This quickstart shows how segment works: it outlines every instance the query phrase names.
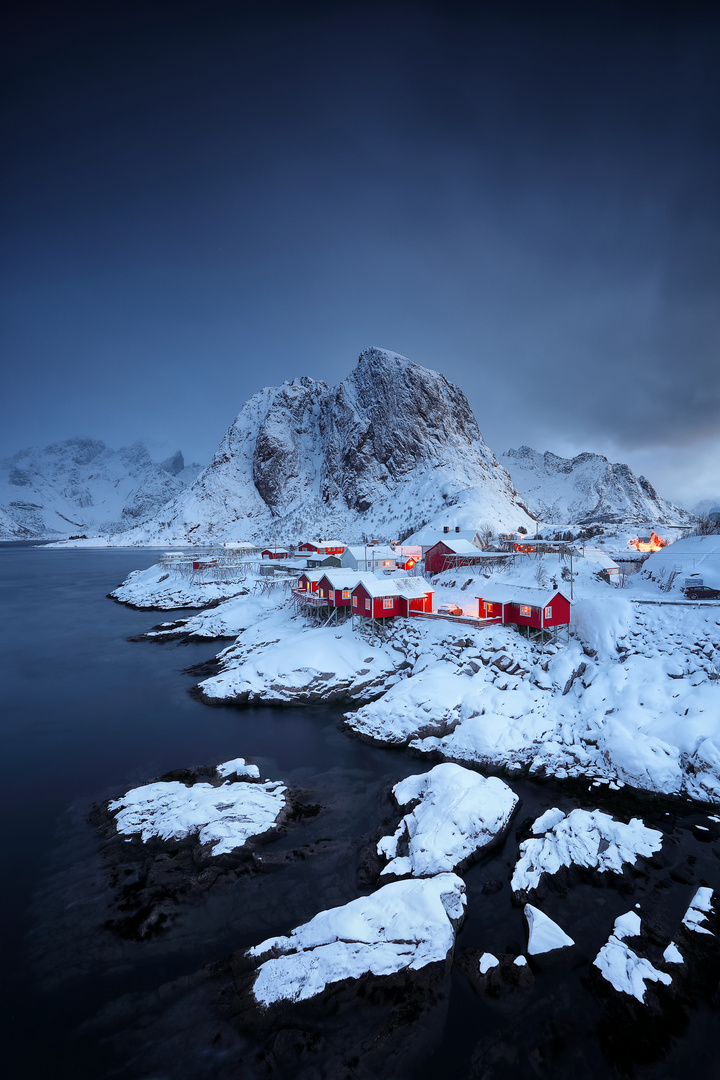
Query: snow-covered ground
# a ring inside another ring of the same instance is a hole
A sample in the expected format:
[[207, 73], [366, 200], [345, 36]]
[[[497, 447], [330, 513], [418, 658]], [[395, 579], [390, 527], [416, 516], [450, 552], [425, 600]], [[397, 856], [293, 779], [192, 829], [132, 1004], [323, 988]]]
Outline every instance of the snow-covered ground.
[[430, 964], [446, 961], [453, 951], [456, 931], [463, 919], [466, 900], [464, 882], [454, 874], [447, 873], [428, 878], [390, 883], [371, 895], [322, 912], [287, 936], [268, 939], [250, 950], [248, 956], [261, 959], [270, 954], [259, 966], [253, 989], [256, 1001], [264, 1007], [282, 1000], [300, 1001], [321, 993], [326, 986], [371, 973], [379, 977], [406, 970], [418, 970]]
[[572, 946], [574, 942], [572, 938], [564, 932], [560, 926], [536, 907], [526, 903], [524, 911], [528, 924], [528, 955], [540, 955], [561, 948]]
[[256, 766], [246, 764], [242, 757], [218, 765], [216, 771], [219, 777], [237, 776], [237, 781], [227, 780], [219, 786], [200, 782], [190, 785], [177, 781], [159, 781], [132, 789], [118, 799], [109, 803], [109, 810], [114, 814], [117, 831], [128, 836], [139, 835], [144, 843], [153, 838], [176, 840], [190, 836], [197, 837], [199, 843], [209, 846], [209, 853], [214, 856], [228, 853], [240, 847], [250, 838], [260, 836], [277, 826], [278, 819], [286, 807], [285, 785], [274, 781], [258, 782], [259, 772]]
[[416, 804], [401, 820], [394, 834], [382, 838], [377, 846], [378, 852], [390, 861], [381, 873], [422, 877], [452, 870], [495, 841], [505, 832], [519, 799], [500, 778], [486, 778], [452, 763], [441, 763], [427, 773], [408, 777], [393, 787], [393, 794], [400, 807]]

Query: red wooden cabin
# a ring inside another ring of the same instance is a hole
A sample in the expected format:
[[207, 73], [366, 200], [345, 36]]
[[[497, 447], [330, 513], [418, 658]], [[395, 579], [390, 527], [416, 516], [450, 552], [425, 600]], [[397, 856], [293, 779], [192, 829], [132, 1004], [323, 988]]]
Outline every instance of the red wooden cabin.
[[346, 545], [339, 541], [335, 540], [312, 542], [308, 541], [299, 545], [298, 552], [305, 552], [328, 555], [341, 555], [345, 550]]
[[277, 548], [267, 548], [261, 551], [261, 557], [264, 559], [287, 559], [289, 556], [287, 549]]
[[545, 629], [568, 625], [570, 621], [570, 600], [561, 590], [533, 588], [520, 586], [502, 585], [489, 587], [486, 594], [478, 597], [479, 618], [496, 619], [503, 624], [512, 624], [537, 629]]
[[452, 540], [449, 536], [447, 540], [439, 541], [427, 550], [425, 556], [425, 573], [437, 573], [460, 566], [470, 566], [483, 562], [483, 554], [475, 545], [464, 539]]
[[433, 591], [422, 578], [407, 578], [396, 580], [371, 579], [358, 582], [352, 592], [352, 611], [354, 615], [378, 619], [411, 615], [426, 611], [431, 613]]

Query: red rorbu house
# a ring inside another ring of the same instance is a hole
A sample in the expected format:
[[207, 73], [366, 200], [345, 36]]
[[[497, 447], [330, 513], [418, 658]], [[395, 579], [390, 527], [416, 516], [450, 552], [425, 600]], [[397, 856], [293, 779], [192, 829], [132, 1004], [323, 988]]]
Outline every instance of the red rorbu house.
[[319, 595], [328, 600], [329, 606], [337, 608], [351, 608], [352, 589], [360, 582], [368, 578], [376, 580], [372, 574], [365, 574], [341, 569], [337, 571], [326, 571], [319, 581], [317, 587]]
[[289, 553], [287, 549], [276, 547], [268, 548], [261, 551], [261, 557], [264, 559], [286, 559], [289, 557]]
[[379, 579], [369, 574], [351, 590], [352, 600], [352, 614], [373, 619], [384, 619], [389, 617], [408, 616], [425, 612], [432, 612], [433, 590], [425, 580], [419, 577], [398, 579]]
[[313, 592], [317, 590], [319, 581], [324, 575], [324, 571], [306, 571], [299, 576], [297, 589], [304, 591], [309, 591]]
[[466, 539], [453, 540], [449, 535], [447, 540], [439, 541], [427, 550], [425, 554], [425, 573], [437, 573], [458, 567], [475, 565], [484, 563], [484, 555], [476, 546]]
[[540, 630], [552, 629], [557, 633], [557, 628], [569, 625], [571, 602], [564, 592], [558, 590], [509, 585], [488, 586], [487, 594], [478, 597], [479, 615], [481, 619], [494, 619], [504, 625], [511, 624], [528, 627], [528, 636], [531, 629]]
[[341, 555], [345, 550], [346, 545], [340, 541], [334, 540], [330, 540], [314, 542], [307, 541], [299, 545], [298, 552], [305, 552], [326, 555]]

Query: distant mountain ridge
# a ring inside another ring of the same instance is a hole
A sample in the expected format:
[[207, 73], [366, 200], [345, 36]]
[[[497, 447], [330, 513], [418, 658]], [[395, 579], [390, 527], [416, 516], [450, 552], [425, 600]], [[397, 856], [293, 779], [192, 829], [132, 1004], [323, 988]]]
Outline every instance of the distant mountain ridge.
[[335, 535], [347, 540], [375, 536], [393, 538], [436, 518], [466, 527], [487, 521], [496, 527], [513, 528], [535, 525], [506, 471], [486, 445], [464, 394], [443, 376], [389, 350], [372, 347], [363, 352], [351, 374], [335, 387], [306, 377], [263, 390], [247, 401], [206, 469], [150, 523], [124, 534], [125, 543], [169, 543], [187, 540], [257, 539], [287, 541], [319, 535]]
[[582, 453], [571, 459], [561, 457], [550, 452], [540, 453], [525, 445], [501, 455], [501, 460], [512, 476], [515, 485], [527, 504], [540, 520], [553, 524], [603, 524], [622, 523], [639, 524], [654, 522], [660, 525], [685, 525], [693, 523], [694, 515], [662, 498], [645, 476], [636, 476], [627, 464], [611, 463], [606, 457], [593, 453]]
[[0, 540], [57, 539], [79, 534], [96, 535], [118, 532], [157, 513], [161, 506], [181, 492], [200, 470], [200, 465], [186, 466], [180, 451], [160, 463], [154, 463], [142, 441], [114, 451], [100, 440], [79, 437], [41, 447], [25, 449], [0, 462]]

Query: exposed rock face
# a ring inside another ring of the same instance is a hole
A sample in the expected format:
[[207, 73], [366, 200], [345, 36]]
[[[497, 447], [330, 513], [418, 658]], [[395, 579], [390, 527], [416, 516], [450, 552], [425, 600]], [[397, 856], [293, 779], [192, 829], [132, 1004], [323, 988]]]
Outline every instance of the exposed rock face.
[[493, 525], [513, 528], [531, 521], [508, 475], [485, 444], [465, 396], [444, 377], [394, 353], [372, 347], [363, 352], [353, 372], [336, 387], [304, 377], [276, 388], [266, 388], [247, 402], [222, 441], [207, 470], [147, 528], [128, 534], [129, 541], [260, 539], [294, 540], [303, 535], [337, 534], [348, 540], [376, 534], [390, 536], [442, 514], [445, 521], [450, 505], [456, 523], [488, 521]]
[[650, 521], [666, 525], [678, 525], [692, 523], [693, 515], [662, 498], [644, 476], [636, 476], [627, 464], [609, 462], [607, 458], [594, 453], [582, 453], [571, 459], [560, 457], [548, 451], [542, 454], [525, 445], [501, 455], [501, 459], [526, 503], [541, 520], [557, 524], [618, 522], [642, 524]]
[[39, 448], [29, 448], [0, 463], [0, 539], [30, 539], [57, 538], [77, 534], [106, 534], [120, 530], [156, 514], [160, 507], [179, 494], [199, 470], [199, 466], [186, 466], [180, 451], [162, 464], [154, 463], [142, 442], [114, 451], [98, 439], [76, 438]]

